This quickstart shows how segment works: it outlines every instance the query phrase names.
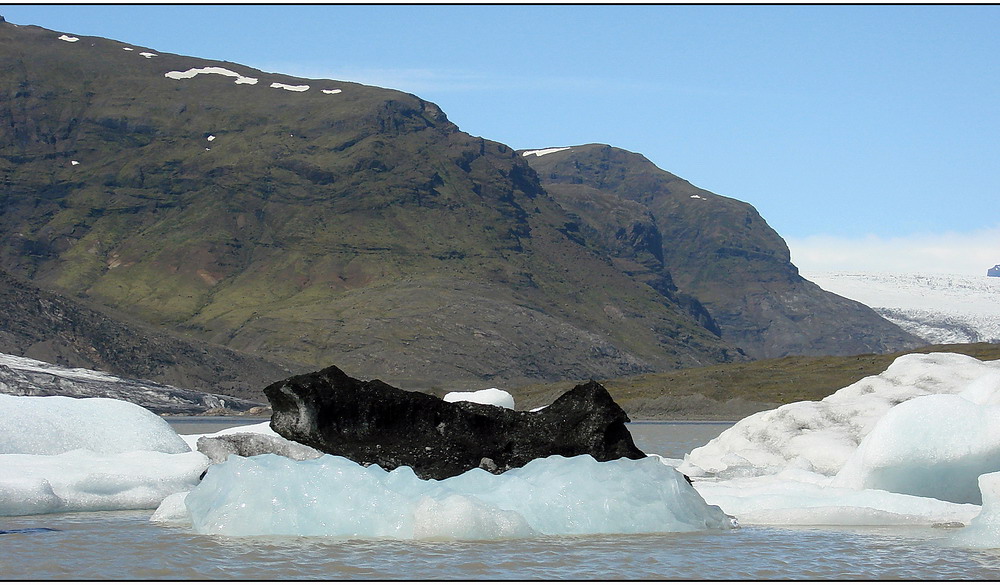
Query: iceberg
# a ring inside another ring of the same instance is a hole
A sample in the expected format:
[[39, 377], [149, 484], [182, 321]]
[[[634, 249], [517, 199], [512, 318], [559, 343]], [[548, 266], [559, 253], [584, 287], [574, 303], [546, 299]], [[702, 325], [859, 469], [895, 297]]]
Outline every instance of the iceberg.
[[980, 511], [982, 475], [1000, 471], [1000, 360], [986, 363], [961, 354], [910, 354], [896, 359], [886, 371], [848, 386], [821, 401], [798, 402], [747, 417], [704, 446], [691, 451], [677, 468], [695, 479], [695, 486], [708, 503], [718, 505], [745, 524], [821, 524], [844, 525], [912, 524], [921, 525], [969, 523]]
[[786, 469], [804, 470], [831, 477], [839, 473], [880, 419], [896, 406], [920, 396], [958, 394], [967, 391], [980, 393], [978, 400], [1000, 400], [1000, 388], [989, 384], [1000, 376], [1000, 361], [984, 362], [968, 356], [949, 353], [903, 355], [898, 358], [881, 374], [867, 377], [836, 392], [820, 401], [797, 402], [752, 415], [742, 420], [712, 441], [688, 454], [679, 470], [693, 478], [710, 477], [721, 479], [774, 475]]
[[[833, 485], [854, 488], [872, 488], [960, 503], [982, 504], [978, 480], [981, 475], [1000, 470], [1000, 407], [980, 404], [966, 399], [968, 395], [926, 395], [896, 406], [881, 418], [834, 479]], [[1000, 396], [1000, 382], [995, 388]]]
[[194, 487], [209, 461], [202, 453], [192, 451], [161, 417], [131, 403], [105, 398], [29, 397], [0, 395], [0, 407], [5, 415], [0, 422], [0, 516], [64, 512], [156, 508], [167, 495]]
[[[386, 471], [376, 465], [364, 467], [341, 457], [329, 455], [299, 462], [272, 454], [249, 457], [230, 456], [226, 462], [212, 466], [201, 483], [182, 498], [189, 522], [197, 533], [233, 536], [293, 535], [353, 538], [438, 539], [495, 539], [548, 535], [672, 532], [731, 529], [731, 520], [720, 508], [708, 504], [677, 471], [654, 458], [600, 462], [587, 455], [573, 457], [551, 456], [496, 476], [478, 468], [444, 480], [420, 480], [408, 466]], [[184, 521], [179, 496], [172, 496], [153, 516], [160, 521]]]
[[0, 420], [0, 454], [16, 454], [52, 455], [79, 449], [105, 454], [121, 453], [129, 451], [153, 451], [165, 453], [183, 453], [191, 450], [163, 418], [139, 406], [124, 401], [105, 398], [72, 398], [60, 396], [36, 397], [11, 396], [0, 394], [0, 411], [5, 414]]

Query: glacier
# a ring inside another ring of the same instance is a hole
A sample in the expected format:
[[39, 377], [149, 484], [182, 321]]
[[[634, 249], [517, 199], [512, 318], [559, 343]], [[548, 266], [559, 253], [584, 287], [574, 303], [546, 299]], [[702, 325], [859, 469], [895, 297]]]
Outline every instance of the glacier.
[[866, 304], [882, 316], [907, 331], [933, 344], [945, 344], [987, 342], [1000, 343], [1000, 304], [996, 301], [1000, 293], [1000, 278], [959, 274], [923, 274], [859, 272], [803, 272], [803, 276], [826, 290]]

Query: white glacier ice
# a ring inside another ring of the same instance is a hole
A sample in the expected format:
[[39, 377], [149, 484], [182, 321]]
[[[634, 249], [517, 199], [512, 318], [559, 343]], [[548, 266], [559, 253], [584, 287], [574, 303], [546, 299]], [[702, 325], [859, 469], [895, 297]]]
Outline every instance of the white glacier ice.
[[[478, 468], [445, 480], [421, 480], [406, 466], [388, 472], [375, 465], [364, 467], [341, 457], [328, 455], [301, 463], [272, 454], [246, 458], [234, 456], [210, 469], [203, 481], [184, 498], [193, 528], [200, 533], [236, 536], [261, 535], [322, 535], [348, 538], [493, 539], [536, 535], [668, 532], [731, 528], [730, 519], [717, 507], [708, 505], [678, 472], [653, 458], [599, 462], [586, 455], [569, 458], [557, 456], [534, 460], [523, 467], [496, 476]], [[162, 519], [178, 520], [176, 496], [156, 514]]]
[[900, 357], [883, 373], [852, 384], [821, 401], [790, 404], [746, 418], [703, 447], [693, 450], [677, 468], [699, 480], [694, 484], [706, 501], [719, 506], [745, 524], [904, 524], [967, 523], [980, 511], [977, 478], [1000, 468], [1000, 361], [984, 362], [959, 354], [919, 354]]
[[448, 392], [442, 399], [447, 402], [458, 402], [463, 401], [482, 404], [499, 406], [513, 410], [515, 406], [514, 398], [510, 393], [496, 388], [491, 388], [476, 391], [462, 392]]
[[837, 474], [878, 421], [893, 407], [916, 397], [937, 394], [959, 394], [981, 379], [988, 381], [1000, 373], [1000, 361], [984, 362], [968, 356], [949, 353], [906, 354], [898, 358], [881, 374], [867, 377], [836, 392], [820, 401], [797, 402], [752, 415], [742, 420], [706, 445], [693, 450], [679, 469], [692, 477], [710, 476], [723, 479], [777, 474], [784, 469], [801, 469], [832, 477]]
[[[835, 478], [832, 485], [858, 489], [872, 488], [960, 503], [981, 503], [978, 479], [980, 475], [1000, 470], [1000, 407], [984, 405], [971, 401], [964, 395], [935, 395], [916, 398], [891, 409], [874, 427]], [[1000, 396], [1000, 381], [997, 381], [996, 394]]]
[[981, 513], [971, 521], [970, 525], [952, 535], [950, 539], [952, 544], [966, 547], [1000, 549], [1000, 472], [981, 475], [978, 481], [983, 499]]
[[803, 272], [804, 277], [827, 290], [868, 305], [881, 315], [909, 332], [924, 338], [930, 343], [1000, 342], [1000, 304], [997, 300], [1000, 289], [1000, 279], [983, 275], [951, 274], [851, 272]]
[[104, 398], [34, 397], [12, 396], [0, 394], [0, 412], [5, 413], [0, 419], [0, 454], [53, 455], [75, 450], [86, 450], [100, 454], [111, 454], [132, 451], [153, 451], [167, 453], [184, 453], [191, 449], [162, 418], [139, 406], [123, 401]]
[[192, 488], [209, 462], [205, 456], [191, 450], [163, 419], [140, 407], [126, 402], [104, 398], [30, 397], [0, 395], [0, 410], [5, 414], [0, 421], [0, 516], [75, 511], [155, 508], [168, 494]]

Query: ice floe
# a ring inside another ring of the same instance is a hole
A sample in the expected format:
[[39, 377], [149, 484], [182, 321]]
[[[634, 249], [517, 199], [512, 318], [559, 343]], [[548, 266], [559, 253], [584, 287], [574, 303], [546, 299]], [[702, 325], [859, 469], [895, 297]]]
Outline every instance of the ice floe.
[[222, 67], [208, 66], [210, 67], [192, 68], [185, 71], [170, 71], [164, 74], [165, 77], [178, 80], [185, 79], [191, 79], [198, 75], [220, 75], [235, 78], [234, 83], [241, 84], [253, 85], [258, 83], [259, 79], [241, 75], [234, 71]]
[[281, 83], [275, 82], [270, 84], [271, 88], [285, 89], [285, 90], [297, 92], [303, 92], [309, 90], [310, 86], [308, 85], [292, 85]]

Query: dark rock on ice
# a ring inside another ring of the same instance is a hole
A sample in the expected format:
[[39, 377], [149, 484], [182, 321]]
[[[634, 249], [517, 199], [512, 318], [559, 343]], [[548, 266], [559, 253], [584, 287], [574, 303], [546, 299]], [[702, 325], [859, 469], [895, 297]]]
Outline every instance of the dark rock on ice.
[[532, 460], [553, 455], [571, 456], [589, 454], [601, 462], [621, 458], [640, 459], [646, 455], [636, 447], [625, 424], [630, 419], [603, 386], [593, 380], [569, 390], [547, 407], [537, 412], [516, 411], [496, 406], [461, 402], [450, 403], [428, 394], [401, 390], [378, 380], [363, 381], [352, 378], [333, 366], [317, 372], [294, 376], [263, 389], [273, 408], [271, 428], [283, 437], [365, 465], [376, 464], [386, 469], [409, 465], [420, 478], [444, 479], [478, 467], [497, 474], [526, 464]]
[[300, 461], [319, 457], [324, 454], [311, 447], [293, 442], [283, 438], [255, 433], [234, 433], [211, 437], [200, 437], [197, 442], [197, 449], [209, 458], [213, 464], [224, 462], [231, 454], [246, 457], [264, 454], [276, 454]]

